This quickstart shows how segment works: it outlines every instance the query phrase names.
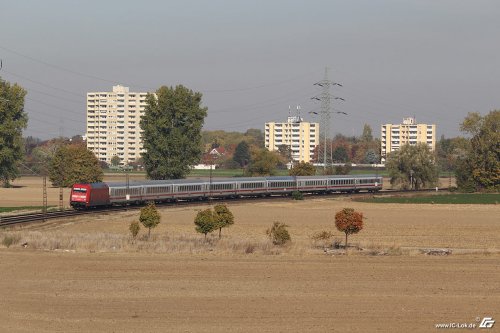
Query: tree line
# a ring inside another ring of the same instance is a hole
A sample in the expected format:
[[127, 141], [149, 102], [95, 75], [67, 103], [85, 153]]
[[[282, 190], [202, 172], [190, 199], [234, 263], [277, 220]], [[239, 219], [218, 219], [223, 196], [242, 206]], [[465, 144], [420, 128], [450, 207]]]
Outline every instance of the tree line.
[[[285, 168], [290, 159], [289, 147], [284, 146], [274, 153], [264, 148], [264, 137], [261, 130], [251, 129], [244, 133], [217, 131], [201, 131], [209, 109], [202, 105], [202, 94], [180, 85], [174, 87], [161, 86], [155, 93], [147, 95], [145, 111], [140, 123], [145, 151], [141, 157], [148, 178], [153, 179], [185, 178], [193, 166], [202, 161], [203, 153], [212, 148], [224, 147], [227, 153], [213, 163], [245, 169], [247, 175], [273, 175], [277, 168]], [[392, 183], [396, 186], [415, 189], [435, 183], [439, 171], [455, 172], [458, 187], [469, 191], [484, 190], [497, 192], [500, 188], [500, 111], [495, 110], [482, 117], [479, 113], [470, 113], [461, 124], [461, 130], [469, 137], [448, 139], [443, 138], [437, 143], [436, 152], [431, 152], [426, 145], [404, 146], [399, 150], [388, 155], [387, 164]], [[54, 186], [70, 186], [75, 182], [90, 182], [102, 180], [102, 163], [86, 147], [81, 138], [75, 137], [71, 140], [61, 138], [50, 140], [43, 145], [37, 139], [30, 137], [23, 139], [22, 134], [28, 123], [28, 116], [24, 110], [24, 101], [27, 91], [19, 86], [0, 79], [0, 180], [3, 186], [7, 186], [20, 175], [20, 169], [25, 166], [35, 174], [49, 175]], [[361, 137], [347, 137], [340, 135], [316, 148], [315, 159], [323, 148], [330, 152], [329, 157], [332, 162], [347, 163], [377, 163], [380, 158], [380, 142], [374, 138], [370, 127], [365, 125]], [[310, 174], [317, 171], [305, 163], [299, 163], [289, 172], [293, 175]], [[348, 169], [332, 169], [326, 173], [348, 173]]]

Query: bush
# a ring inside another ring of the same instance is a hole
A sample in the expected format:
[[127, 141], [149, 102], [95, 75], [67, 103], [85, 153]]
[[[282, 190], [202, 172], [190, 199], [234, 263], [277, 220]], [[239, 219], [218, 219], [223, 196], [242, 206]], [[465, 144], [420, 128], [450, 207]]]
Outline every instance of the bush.
[[289, 233], [287, 229], [285, 229], [289, 226], [283, 223], [275, 222], [274, 222], [273, 226], [269, 229], [266, 232], [266, 233], [274, 245], [284, 245], [292, 240]]
[[304, 162], [300, 162], [296, 164], [289, 170], [289, 175], [294, 176], [312, 176], [316, 174], [316, 167], [311, 163]]
[[156, 227], [160, 222], [161, 218], [160, 214], [156, 208], [154, 202], [153, 203], [149, 203], [146, 207], [141, 208], [139, 220], [143, 225], [144, 227], [148, 228], [148, 237], [149, 239], [151, 233], [151, 229]]
[[205, 235], [205, 239], [206, 241], [207, 234], [213, 231], [218, 228], [218, 226], [216, 222], [216, 219], [212, 210], [210, 209], [204, 209], [206, 210], [199, 211], [196, 216], [194, 222], [196, 231]]
[[221, 238], [221, 229], [229, 226], [233, 224], [234, 224], [234, 216], [230, 210], [228, 209], [226, 205], [222, 204], [219, 204], [214, 207], [213, 215], [215, 224], [215, 228], [219, 228], [219, 238]]
[[140, 225], [138, 221], [134, 221], [130, 224], [129, 229], [129, 230], [133, 239], [134, 240], [135, 240], [140, 230]]
[[345, 233], [345, 247], [347, 250], [348, 242], [347, 244], [348, 239], [348, 235], [357, 233], [363, 229], [363, 213], [358, 212], [351, 208], [345, 208], [335, 214], [335, 223], [338, 230]]
[[299, 191], [295, 191], [293, 192], [292, 193], [292, 198], [295, 200], [304, 200], [303, 193]]

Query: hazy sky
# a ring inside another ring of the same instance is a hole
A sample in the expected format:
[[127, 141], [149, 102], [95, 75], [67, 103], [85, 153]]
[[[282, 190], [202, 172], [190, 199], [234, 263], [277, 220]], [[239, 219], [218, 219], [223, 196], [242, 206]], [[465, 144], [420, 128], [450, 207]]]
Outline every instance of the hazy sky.
[[46, 139], [60, 135], [69, 136], [85, 133], [85, 93], [91, 91], [111, 91], [112, 85], [121, 84], [131, 87], [131, 91], [154, 91], [160, 86], [181, 84], [204, 94], [203, 103], [209, 110], [204, 129], [223, 129], [229, 131], [244, 131], [249, 128], [263, 128], [266, 121], [286, 121], [289, 106], [300, 105], [303, 117], [310, 121], [319, 121], [307, 113], [321, 105], [310, 98], [320, 93], [315, 83], [323, 79], [325, 66], [330, 68], [330, 79], [344, 86], [331, 88], [332, 95], [344, 98], [346, 102], [333, 102], [333, 108], [349, 114], [332, 116], [332, 132], [359, 136], [365, 123], [371, 124], [375, 136], [379, 137], [381, 123], [400, 123], [405, 116], [416, 116], [417, 122], [437, 124], [438, 136], [459, 136], [459, 124], [469, 112], [476, 111], [483, 114], [500, 107], [500, 0], [350, 0], [300, 1], [284, 0], [248, 1], [228, 0], [170, 1], [18, 0], [3, 2], [0, 8], [0, 57], [3, 61], [0, 77], [27, 88], [26, 110], [29, 115], [29, 126], [25, 134]]

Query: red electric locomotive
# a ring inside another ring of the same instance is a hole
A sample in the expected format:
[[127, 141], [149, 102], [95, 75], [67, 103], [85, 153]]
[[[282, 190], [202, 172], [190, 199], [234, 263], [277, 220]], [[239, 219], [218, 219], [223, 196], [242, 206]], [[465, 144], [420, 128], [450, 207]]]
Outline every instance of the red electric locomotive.
[[71, 195], [70, 204], [73, 208], [78, 209], [84, 209], [94, 207], [102, 206], [106, 206], [110, 205], [109, 186], [105, 183], [89, 183], [85, 184], [74, 184], [72, 188]]

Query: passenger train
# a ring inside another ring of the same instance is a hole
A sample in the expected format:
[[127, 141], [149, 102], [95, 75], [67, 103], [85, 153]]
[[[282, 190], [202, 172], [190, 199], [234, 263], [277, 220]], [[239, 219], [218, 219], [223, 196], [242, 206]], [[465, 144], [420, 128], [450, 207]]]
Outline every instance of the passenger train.
[[298, 176], [234, 178], [218, 178], [210, 180], [194, 179], [170, 180], [158, 180], [136, 181], [127, 183], [121, 182], [107, 182], [74, 184], [71, 191], [70, 204], [74, 209], [85, 209], [116, 205], [137, 204], [153, 201], [158, 202], [174, 202], [178, 200], [200, 200], [210, 198], [231, 198], [251, 196], [289, 195], [295, 191], [306, 193], [332, 193], [336, 192], [349, 193], [364, 191], [375, 192], [381, 190], [383, 180], [381, 176], [375, 175], [330, 175], [328, 176]]

